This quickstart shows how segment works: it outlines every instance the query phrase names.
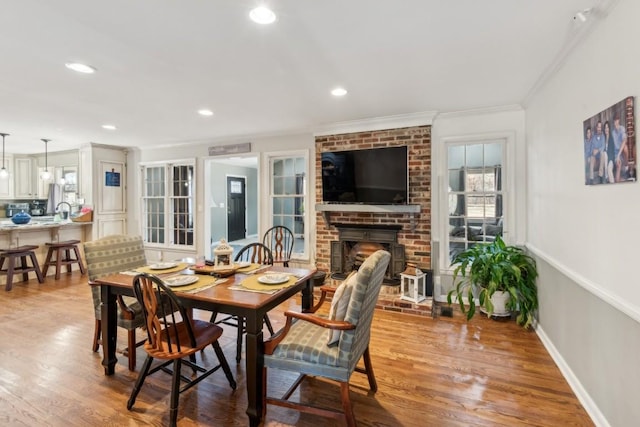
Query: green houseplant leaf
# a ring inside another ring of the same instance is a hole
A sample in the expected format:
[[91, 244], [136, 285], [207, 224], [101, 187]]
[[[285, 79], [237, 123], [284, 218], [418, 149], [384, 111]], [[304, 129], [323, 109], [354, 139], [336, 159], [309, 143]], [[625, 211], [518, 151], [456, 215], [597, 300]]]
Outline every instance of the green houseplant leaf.
[[453, 273], [454, 288], [447, 294], [447, 300], [450, 305], [455, 301], [468, 319], [472, 318], [476, 311], [476, 294], [479, 306], [490, 316], [495, 309], [491, 298], [497, 291], [507, 292], [510, 297], [506, 308], [518, 312], [516, 322], [526, 328], [530, 327], [538, 307], [536, 280], [538, 275], [535, 260], [521, 248], [514, 246], [506, 245], [499, 235], [493, 242], [475, 245], [460, 253], [455, 257], [452, 263], [455, 267]]

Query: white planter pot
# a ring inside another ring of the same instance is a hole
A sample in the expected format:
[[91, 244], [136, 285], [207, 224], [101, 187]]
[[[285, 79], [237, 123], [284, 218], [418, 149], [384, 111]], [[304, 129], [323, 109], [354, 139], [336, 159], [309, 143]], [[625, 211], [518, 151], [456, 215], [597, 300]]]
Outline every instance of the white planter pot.
[[[497, 291], [491, 296], [491, 301], [494, 307], [494, 312], [493, 310], [492, 316], [503, 317], [507, 317], [511, 315], [511, 312], [506, 306], [510, 298], [510, 293], [502, 291]], [[481, 312], [488, 314], [484, 308], [480, 308]]]

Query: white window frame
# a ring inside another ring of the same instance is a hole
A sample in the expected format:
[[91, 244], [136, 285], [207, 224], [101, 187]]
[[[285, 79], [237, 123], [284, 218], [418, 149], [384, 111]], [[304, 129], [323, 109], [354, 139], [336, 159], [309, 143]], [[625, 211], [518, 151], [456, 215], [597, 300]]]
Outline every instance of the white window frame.
[[303, 158], [306, 166], [305, 177], [302, 188], [303, 206], [304, 211], [303, 215], [304, 226], [304, 230], [302, 234], [303, 244], [303, 252], [293, 250], [292, 259], [303, 261], [308, 261], [310, 258], [310, 235], [311, 225], [309, 219], [309, 213], [311, 209], [310, 193], [309, 188], [311, 180], [309, 175], [312, 170], [309, 163], [309, 150], [291, 150], [293, 151], [265, 153], [263, 158], [262, 177], [262, 181], [269, 187], [265, 189], [268, 195], [268, 200], [265, 200], [267, 208], [262, 213], [262, 226], [261, 235], [268, 229], [273, 226], [274, 195], [273, 180], [273, 173], [274, 161], [291, 158]]
[[[196, 226], [197, 222], [196, 200], [197, 180], [196, 162], [195, 159], [184, 159], [167, 162], [147, 162], [139, 164], [140, 170], [140, 192], [142, 200], [140, 214], [140, 221], [142, 234], [145, 242], [145, 246], [151, 248], [172, 249], [195, 250], [198, 231]], [[191, 191], [190, 195], [180, 197], [187, 199], [188, 203], [191, 207], [189, 211], [192, 215], [192, 235], [191, 244], [183, 244], [174, 242], [174, 232], [172, 202], [177, 196], [173, 196], [173, 167], [177, 166], [189, 166], [193, 168], [193, 173], [191, 179]], [[163, 168], [165, 175], [163, 200], [164, 198], [164, 213], [163, 211], [164, 223], [163, 227], [164, 235], [164, 243], [150, 242], [147, 239], [148, 226], [147, 219], [147, 208], [146, 201], [149, 197], [146, 191], [146, 168]]]
[[515, 195], [516, 176], [514, 167], [515, 163], [515, 134], [511, 132], [498, 132], [475, 135], [445, 137], [441, 139], [439, 170], [438, 179], [439, 183], [438, 212], [440, 217], [439, 224], [440, 246], [439, 244], [438, 259], [440, 274], [452, 274], [453, 270], [450, 264], [449, 251], [449, 194], [448, 187], [449, 179], [448, 175], [449, 147], [453, 145], [472, 145], [495, 142], [503, 142], [502, 183], [503, 209], [503, 232], [502, 237], [507, 244], [515, 244], [512, 238], [515, 234], [518, 218], [516, 218]]

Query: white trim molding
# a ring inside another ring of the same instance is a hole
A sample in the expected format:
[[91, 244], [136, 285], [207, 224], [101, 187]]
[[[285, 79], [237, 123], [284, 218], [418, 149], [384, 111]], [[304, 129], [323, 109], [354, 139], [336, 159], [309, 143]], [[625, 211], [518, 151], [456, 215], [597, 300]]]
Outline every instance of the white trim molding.
[[589, 415], [596, 426], [601, 427], [610, 427], [609, 423], [598, 407], [559, 352], [539, 324], [536, 324], [535, 329], [537, 335], [569, 384], [574, 393]]
[[373, 118], [332, 123], [320, 126], [314, 129], [313, 136], [319, 136], [359, 132], [372, 131], [431, 125], [437, 112], [431, 111], [408, 114]]
[[526, 248], [531, 251], [534, 255], [539, 257], [580, 286], [594, 295], [627, 315], [636, 321], [640, 323], [640, 312], [637, 306], [630, 304], [618, 295], [606, 291], [596, 284], [578, 273], [559, 263], [546, 253], [527, 242]]

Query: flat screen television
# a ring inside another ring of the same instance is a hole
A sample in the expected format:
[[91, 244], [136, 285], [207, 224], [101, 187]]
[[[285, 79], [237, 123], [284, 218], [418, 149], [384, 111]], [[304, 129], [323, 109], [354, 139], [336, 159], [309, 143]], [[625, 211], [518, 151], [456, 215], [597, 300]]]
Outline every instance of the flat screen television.
[[321, 153], [323, 202], [330, 203], [386, 204], [408, 204], [408, 159], [406, 146], [329, 152]]

